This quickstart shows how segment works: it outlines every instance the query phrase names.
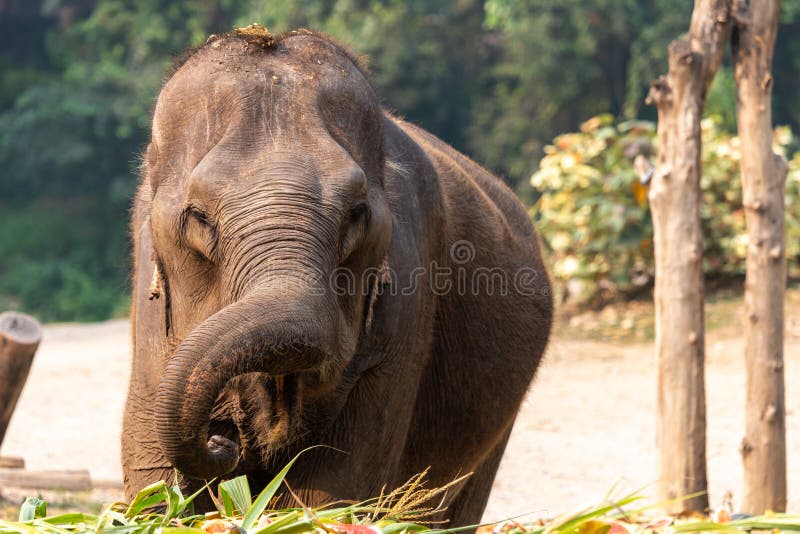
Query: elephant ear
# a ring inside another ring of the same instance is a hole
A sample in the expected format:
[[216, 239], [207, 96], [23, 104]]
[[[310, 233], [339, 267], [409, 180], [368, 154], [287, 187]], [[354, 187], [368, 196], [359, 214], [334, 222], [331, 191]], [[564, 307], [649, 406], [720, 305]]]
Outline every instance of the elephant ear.
[[152, 383], [143, 384], [147, 396], [154, 395], [158, 385], [158, 379], [168, 343], [168, 337], [170, 325], [169, 314], [169, 297], [166, 284], [157, 261], [153, 245], [152, 229], [148, 215], [139, 226], [135, 239], [136, 266], [133, 283], [134, 288], [132, 314], [133, 320], [134, 367], [143, 370], [137, 375]]
[[133, 343], [133, 357], [131, 378], [123, 422], [122, 443], [122, 460], [126, 495], [129, 500], [139, 489], [159, 480], [172, 480], [173, 469], [161, 451], [157, 439], [153, 406], [169, 344], [168, 334], [169, 302], [168, 288], [160, 273], [154, 252], [152, 231], [149, 218], [142, 207], [134, 218], [134, 250], [135, 268], [133, 278], [132, 315]]
[[366, 334], [370, 333], [374, 317], [374, 307], [378, 298], [382, 294], [384, 286], [391, 282], [391, 270], [389, 264], [388, 251], [382, 261], [375, 276], [374, 277], [370, 286], [368, 301], [368, 307], [365, 318], [364, 330]]

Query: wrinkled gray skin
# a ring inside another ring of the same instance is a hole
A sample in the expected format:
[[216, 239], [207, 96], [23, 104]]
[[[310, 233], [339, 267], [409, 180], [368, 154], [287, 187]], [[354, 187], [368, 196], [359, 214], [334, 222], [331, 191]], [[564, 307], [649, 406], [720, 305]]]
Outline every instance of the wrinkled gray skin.
[[[362, 500], [399, 485], [431, 465], [429, 486], [445, 484], [462, 473], [475, 473], [448, 493], [444, 517], [457, 526], [479, 521], [517, 411], [543, 354], [551, 325], [552, 305], [535, 233], [523, 207], [501, 181], [433, 136], [383, 111], [363, 70], [342, 47], [312, 32], [291, 32], [269, 46], [234, 35], [219, 36], [191, 55], [161, 90], [154, 113], [152, 135], [133, 212], [134, 256], [134, 363], [123, 431], [123, 463], [127, 496], [149, 483], [181, 471], [184, 485], [198, 487], [199, 479], [246, 473], [257, 491], [298, 451], [312, 444], [330, 445], [304, 454], [289, 474], [290, 485], [308, 506], [340, 499]], [[477, 271], [490, 268], [511, 278], [506, 290], [469, 287]], [[345, 269], [353, 275], [350, 290], [329, 282]], [[526, 291], [518, 291], [513, 282], [520, 269], [526, 269]]]

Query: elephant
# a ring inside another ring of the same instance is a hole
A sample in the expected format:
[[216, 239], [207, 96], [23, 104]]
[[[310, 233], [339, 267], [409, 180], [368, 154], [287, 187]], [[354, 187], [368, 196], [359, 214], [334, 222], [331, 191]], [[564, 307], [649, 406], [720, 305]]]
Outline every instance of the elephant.
[[202, 481], [246, 474], [254, 491], [264, 487], [297, 452], [318, 444], [299, 458], [286, 479], [296, 497], [309, 507], [342, 500], [363, 501], [428, 469], [428, 487], [443, 486], [460, 475], [472, 474], [449, 488], [436, 517], [454, 526], [479, 522], [516, 415], [545, 351], [552, 325], [553, 303], [537, 234], [525, 209], [503, 181], [428, 132], [392, 114], [382, 105], [363, 62], [331, 37], [306, 29], [275, 35], [255, 26], [211, 37], [178, 64], [161, 89], [153, 110], [151, 140], [142, 154], [141, 178], [132, 209], [134, 271], [132, 305], [133, 363], [122, 431], [122, 462], [127, 498], [151, 482], [176, 477], [188, 488], [201, 487]]

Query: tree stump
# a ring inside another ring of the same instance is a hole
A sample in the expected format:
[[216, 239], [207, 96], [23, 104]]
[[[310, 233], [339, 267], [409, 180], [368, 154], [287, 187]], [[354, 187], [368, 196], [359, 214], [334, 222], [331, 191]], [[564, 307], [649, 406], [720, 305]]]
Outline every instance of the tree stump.
[[771, 94], [773, 85], [772, 62], [780, 12], [780, 1], [776, 0], [753, 3], [737, 0], [735, 4], [736, 29], [732, 43], [738, 106], [737, 120], [742, 149], [741, 154], [742, 185], [748, 237], [745, 291], [746, 322], [745, 327], [745, 358], [747, 371], [745, 436], [741, 449], [744, 466], [744, 494], [741, 511], [759, 514], [767, 510], [786, 511], [787, 497], [784, 375], [783, 351], [784, 309], [784, 293], [786, 280], [784, 192], [788, 166], [783, 157], [772, 153], [772, 139]]
[[0, 315], [0, 446], [2, 444], [7, 428], [28, 375], [33, 359], [41, 338], [41, 328], [38, 322], [30, 316], [15, 312], [5, 312]]

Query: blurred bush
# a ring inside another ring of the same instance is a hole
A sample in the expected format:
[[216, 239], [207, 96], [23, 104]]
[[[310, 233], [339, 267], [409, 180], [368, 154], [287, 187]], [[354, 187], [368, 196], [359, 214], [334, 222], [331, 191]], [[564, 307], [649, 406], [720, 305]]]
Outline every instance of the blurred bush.
[[[530, 182], [542, 195], [531, 210], [550, 255], [552, 274], [562, 298], [572, 304], [599, 304], [609, 299], [633, 295], [651, 287], [654, 272], [652, 223], [648, 203], [648, 187], [642, 184], [633, 165], [638, 154], [654, 160], [655, 142], [655, 124], [645, 121], [631, 121], [615, 123], [610, 115], [599, 115], [583, 123], [579, 132], [560, 135], [545, 150], [546, 154]], [[747, 239], [739, 173], [740, 144], [738, 138], [723, 131], [719, 117], [713, 116], [703, 120], [702, 186], [703, 196], [701, 217], [704, 240], [704, 269], [707, 279], [718, 281], [740, 277], [745, 271]], [[789, 276], [798, 276], [800, 267], [800, 216], [792, 208], [800, 199], [800, 153], [790, 159], [786, 190], [786, 233]], [[797, 141], [788, 127], [779, 127], [774, 132], [773, 149], [786, 157]]]
[[37, 317], [43, 321], [84, 320], [99, 320], [126, 314], [128, 306], [127, 276], [128, 268], [126, 260], [127, 233], [123, 227], [110, 235], [107, 216], [100, 215], [101, 210], [91, 197], [73, 198], [67, 203], [60, 200], [43, 198], [15, 209], [0, 209], [0, 284], [0, 309], [18, 309], [35, 310]]

